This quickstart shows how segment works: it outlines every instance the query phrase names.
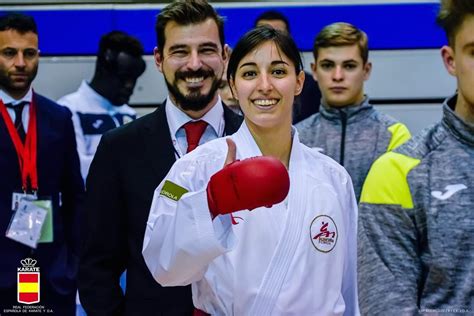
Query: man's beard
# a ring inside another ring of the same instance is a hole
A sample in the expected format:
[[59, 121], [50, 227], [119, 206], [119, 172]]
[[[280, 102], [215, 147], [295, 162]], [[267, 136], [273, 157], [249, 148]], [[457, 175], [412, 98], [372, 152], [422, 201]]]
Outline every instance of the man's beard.
[[[220, 80], [216, 78], [213, 70], [205, 70], [201, 69], [197, 71], [176, 72], [175, 78], [172, 85], [164, 75], [164, 77], [169, 93], [169, 94], [173, 96], [177, 104], [182, 110], [189, 111], [200, 111], [207, 107], [210, 102], [216, 95], [220, 82]], [[194, 88], [189, 89], [189, 95], [184, 95], [179, 89], [178, 84], [178, 80], [185, 80], [186, 77], [203, 77], [205, 81], [207, 77], [213, 78], [212, 84], [208, 93], [203, 95], [200, 91], [200, 88], [192, 89]]]
[[38, 68], [38, 67], [34, 68], [31, 73], [24, 73], [28, 76], [27, 77], [26, 81], [20, 86], [14, 84], [13, 80], [6, 74], [1, 71], [0, 72], [0, 88], [2, 89], [9, 94], [13, 95], [11, 96], [20, 95], [26, 93], [29, 89], [33, 80], [34, 80], [37, 74]]

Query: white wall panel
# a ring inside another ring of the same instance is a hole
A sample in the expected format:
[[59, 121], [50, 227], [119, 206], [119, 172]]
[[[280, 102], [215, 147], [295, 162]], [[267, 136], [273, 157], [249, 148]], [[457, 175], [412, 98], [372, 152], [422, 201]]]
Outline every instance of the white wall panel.
[[[439, 50], [374, 51], [370, 53], [370, 58], [373, 64], [372, 76], [366, 85], [366, 91], [371, 98], [389, 100], [446, 98], [445, 97], [454, 93], [456, 86], [455, 80], [446, 71], [442, 63]], [[55, 100], [64, 95], [76, 90], [83, 78], [89, 80], [93, 74], [95, 62], [95, 57], [49, 57], [41, 59], [39, 74], [33, 85], [37, 91]], [[437, 104], [414, 104], [392, 105], [388, 104], [377, 106], [383, 111], [397, 118], [406, 124], [415, 133], [436, 121], [441, 117], [441, 106]], [[131, 104], [154, 106], [160, 103], [167, 97], [166, 88], [162, 74], [157, 70], [152, 56], [146, 56], [147, 69], [142, 77], [140, 77], [131, 100]], [[308, 71], [313, 58], [311, 53], [303, 53], [305, 67]], [[154, 108], [141, 108], [138, 113], [145, 114]]]

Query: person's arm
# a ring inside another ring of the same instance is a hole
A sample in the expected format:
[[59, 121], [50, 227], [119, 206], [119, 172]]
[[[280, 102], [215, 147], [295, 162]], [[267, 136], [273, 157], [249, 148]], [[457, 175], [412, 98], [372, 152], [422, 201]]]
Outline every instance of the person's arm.
[[344, 273], [342, 285], [342, 294], [346, 307], [344, 315], [360, 315], [358, 301], [357, 278], [357, 227], [358, 209], [352, 182], [349, 175], [341, 180], [342, 185], [340, 194], [341, 198], [341, 208], [344, 213], [346, 232], [346, 244], [347, 250], [344, 265]]
[[417, 223], [416, 213], [420, 211], [415, 208], [407, 179], [407, 175], [420, 161], [397, 153], [391, 152], [383, 156], [374, 163], [364, 185], [359, 209], [358, 254], [358, 277], [359, 301], [362, 314], [367, 315], [409, 315], [416, 314], [418, 310], [417, 306], [420, 280], [422, 276], [422, 269], [419, 251], [420, 223]]
[[[256, 157], [235, 161], [236, 152], [235, 143], [228, 138], [227, 143], [229, 150], [225, 161], [216, 157], [211, 159], [212, 154], [197, 157], [189, 156], [176, 162], [165, 179], [155, 191], [144, 239], [143, 254], [147, 265], [154, 278], [163, 286], [186, 285], [201, 279], [209, 263], [233, 247], [234, 241], [229, 213], [247, 209], [251, 210], [264, 206], [270, 206], [284, 200], [289, 190], [289, 177], [286, 168], [278, 159], [271, 157]], [[216, 169], [221, 165], [225, 166], [220, 170]]]
[[79, 256], [79, 251], [81, 238], [80, 229], [82, 221], [84, 202], [84, 183], [80, 171], [73, 126], [70, 117], [70, 113], [67, 109], [67, 119], [65, 120], [63, 132], [64, 138], [64, 164], [61, 173], [61, 209], [64, 222], [64, 231], [68, 245], [74, 258], [76, 269]]
[[123, 313], [124, 297], [119, 282], [120, 277], [125, 268], [127, 242], [126, 219], [124, 205], [120, 188], [120, 181], [118, 173], [120, 169], [117, 159], [121, 156], [114, 150], [106, 134], [100, 142], [87, 179], [87, 192], [86, 196], [85, 221], [83, 227], [83, 242], [81, 253], [78, 284], [81, 303], [89, 316], [94, 315], [119, 315]]
[[60, 105], [66, 106], [72, 113], [72, 120], [74, 128], [75, 135], [77, 148], [77, 152], [79, 156], [80, 166], [81, 173], [84, 180], [85, 181], [91, 163], [94, 155], [88, 154], [85, 140], [79, 116], [72, 106], [67, 103], [71, 102], [66, 98], [62, 98], [57, 101]]
[[[143, 254], [146, 263], [155, 280], [163, 286], [172, 286], [187, 285], [201, 279], [211, 261], [232, 248], [234, 241], [230, 216], [226, 215], [216, 217], [213, 222], [208, 205], [206, 187], [209, 178], [200, 169], [197, 174], [195, 172], [199, 164], [189, 159], [180, 159], [174, 164], [169, 173], [155, 191], [144, 237]], [[214, 163], [223, 165], [223, 159]]]

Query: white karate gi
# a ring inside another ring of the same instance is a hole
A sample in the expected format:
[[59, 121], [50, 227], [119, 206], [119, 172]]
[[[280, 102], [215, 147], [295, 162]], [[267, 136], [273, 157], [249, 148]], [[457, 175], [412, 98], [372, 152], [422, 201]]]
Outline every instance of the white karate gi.
[[[148, 267], [156, 280], [163, 286], [192, 285], [194, 306], [212, 315], [359, 315], [356, 280], [357, 208], [350, 177], [344, 169], [331, 159], [299, 143], [297, 132], [293, 129], [294, 134], [289, 167], [290, 181], [290, 193], [285, 201], [270, 208], [259, 208], [252, 211], [243, 211], [232, 213], [238, 224], [232, 225], [230, 214], [219, 216], [211, 220], [206, 193], [207, 183], [212, 175], [222, 169], [228, 148], [224, 138], [217, 139], [201, 146], [175, 163], [166, 177], [155, 191], [144, 239], [143, 254]], [[237, 147], [237, 160], [262, 155], [244, 122], [238, 132], [231, 136]], [[178, 201], [161, 194], [165, 181], [170, 181], [188, 190]], [[316, 234], [323, 231], [323, 222], [330, 222], [328, 235], [315, 240]]]

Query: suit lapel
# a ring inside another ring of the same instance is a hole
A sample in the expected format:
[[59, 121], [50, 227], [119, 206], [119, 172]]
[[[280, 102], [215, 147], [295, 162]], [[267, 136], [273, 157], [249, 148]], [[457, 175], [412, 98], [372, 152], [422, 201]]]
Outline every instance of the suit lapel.
[[[2, 117], [0, 116], [0, 173], [4, 171], [1, 168], [5, 167], [12, 168], [14, 167], [10, 164], [14, 164], [15, 170], [19, 170], [17, 153], [5, 123]], [[19, 184], [21, 188], [21, 180], [19, 180]]]
[[37, 111], [37, 131], [38, 153], [38, 160], [45, 150], [46, 151], [49, 146], [48, 144], [60, 136], [54, 133], [51, 120], [50, 115], [47, 115], [48, 108], [42, 103], [40, 97], [35, 93], [35, 103]]
[[165, 111], [165, 102], [160, 107], [151, 114], [149, 118], [144, 124], [140, 131], [145, 149], [145, 156], [149, 161], [153, 169], [161, 179], [167, 174], [173, 164], [176, 160], [173, 144], [172, 143]]
[[[175, 151], [172, 142], [165, 110], [165, 101], [159, 108], [152, 113], [144, 123], [140, 131], [145, 149], [145, 155], [146, 159], [149, 159], [153, 169], [161, 179], [165, 177], [173, 164], [176, 160]], [[243, 118], [224, 106], [225, 134], [230, 135], [236, 132], [240, 126]]]
[[225, 134], [228, 135], [234, 134], [239, 128], [241, 126], [243, 119], [243, 117], [235, 113], [226, 106], [223, 104], [224, 113], [225, 127]]

